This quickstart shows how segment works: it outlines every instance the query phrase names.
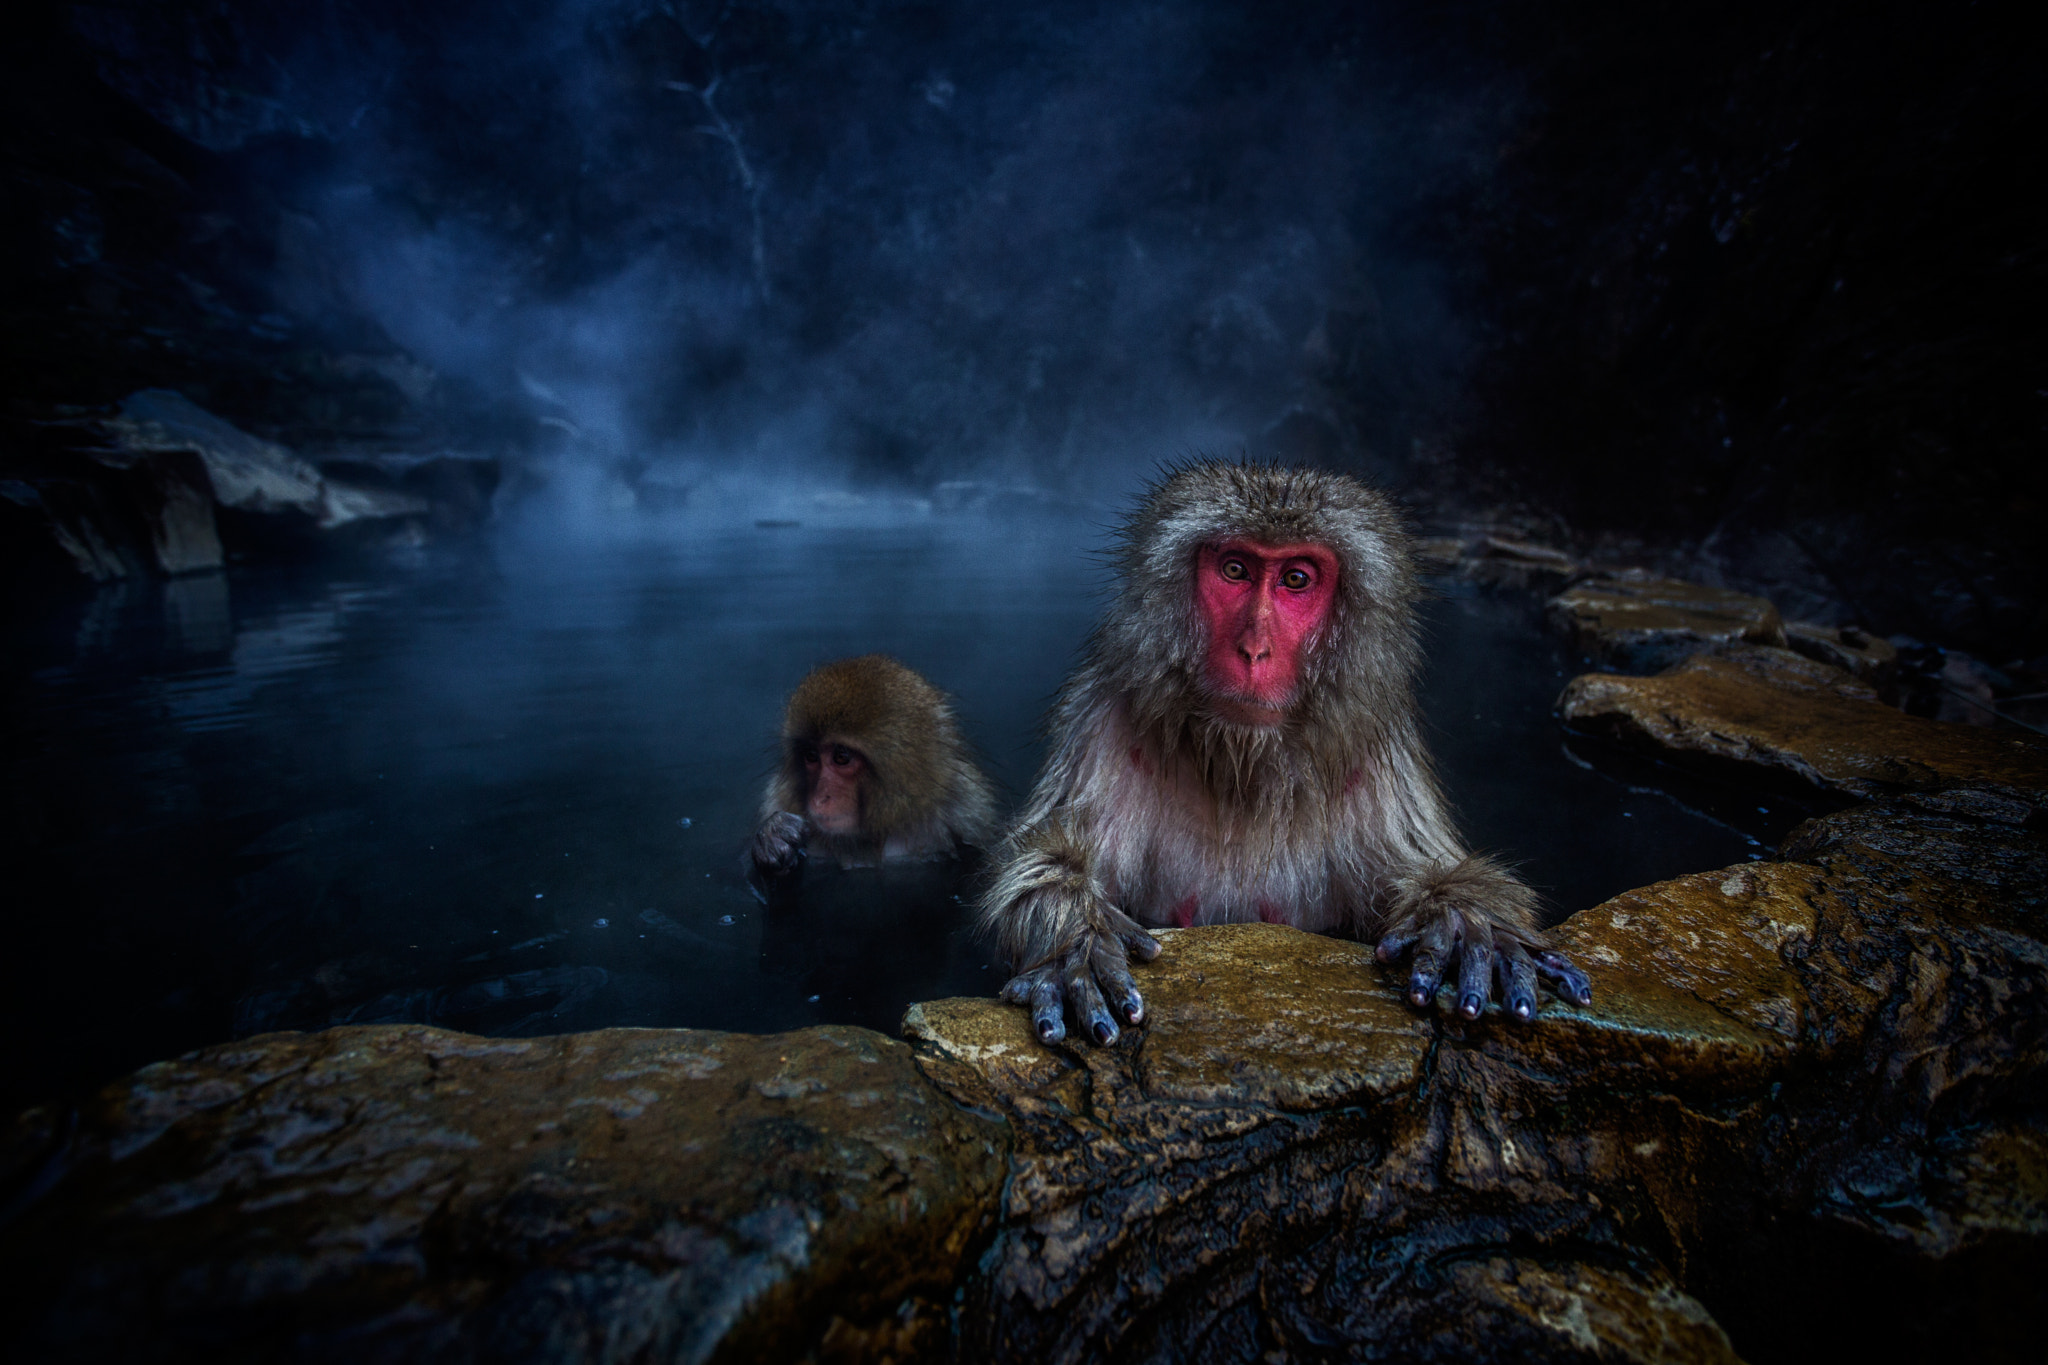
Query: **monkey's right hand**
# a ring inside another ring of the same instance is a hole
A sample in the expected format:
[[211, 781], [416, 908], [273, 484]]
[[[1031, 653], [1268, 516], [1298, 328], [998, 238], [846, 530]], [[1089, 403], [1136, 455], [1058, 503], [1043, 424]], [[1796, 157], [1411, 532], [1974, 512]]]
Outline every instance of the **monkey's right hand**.
[[1051, 954], [1012, 978], [1001, 991], [1002, 1000], [1029, 1008], [1038, 1038], [1049, 1044], [1067, 1037], [1066, 1016], [1069, 1008], [1082, 1034], [1105, 1046], [1121, 1036], [1117, 1018], [1134, 1027], [1143, 1021], [1146, 1008], [1128, 967], [1132, 958], [1145, 963], [1157, 956], [1161, 946], [1144, 929], [1117, 910], [1106, 905], [1096, 907], [1092, 916], [1102, 927], [1085, 929]]
[[791, 871], [803, 856], [809, 833], [808, 821], [801, 815], [786, 811], [778, 811], [764, 820], [755, 833], [750, 848], [751, 857], [757, 869], [766, 874], [781, 875]]

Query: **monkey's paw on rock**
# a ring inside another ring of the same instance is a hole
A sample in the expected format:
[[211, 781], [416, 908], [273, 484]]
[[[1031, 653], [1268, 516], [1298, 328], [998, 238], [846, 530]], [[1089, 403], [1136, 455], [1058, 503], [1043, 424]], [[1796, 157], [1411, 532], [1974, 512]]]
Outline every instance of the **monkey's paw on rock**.
[[1129, 970], [1129, 958], [1149, 961], [1160, 953], [1159, 943], [1134, 923], [1126, 932], [1116, 935], [1090, 933], [1052, 959], [1013, 977], [1002, 989], [1001, 999], [1030, 1009], [1034, 1030], [1044, 1043], [1065, 1039], [1068, 1006], [1085, 1034], [1106, 1047], [1120, 1036], [1116, 1015], [1133, 1027], [1143, 1022], [1146, 1006]]
[[1589, 978], [1561, 953], [1545, 948], [1541, 939], [1514, 927], [1455, 912], [1434, 918], [1424, 925], [1393, 930], [1380, 940], [1375, 953], [1379, 961], [1390, 964], [1413, 951], [1407, 992], [1409, 1003], [1418, 1008], [1429, 1006], [1443, 983], [1456, 979], [1455, 1008], [1466, 1019], [1478, 1019], [1497, 988], [1504, 1011], [1520, 1021], [1532, 1021], [1538, 1013], [1538, 980], [1545, 981], [1558, 996], [1583, 1008], [1593, 1003]]

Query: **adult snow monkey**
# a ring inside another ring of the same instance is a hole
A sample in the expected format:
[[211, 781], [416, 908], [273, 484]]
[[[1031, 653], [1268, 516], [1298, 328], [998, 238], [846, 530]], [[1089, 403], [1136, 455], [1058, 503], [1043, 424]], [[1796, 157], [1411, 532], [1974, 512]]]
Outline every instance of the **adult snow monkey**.
[[1053, 706], [1050, 755], [1029, 801], [1001, 843], [981, 911], [1017, 970], [1002, 998], [1028, 1007], [1041, 1040], [1065, 1038], [1068, 1017], [1102, 1045], [1145, 1016], [1129, 960], [1149, 961], [1161, 948], [1145, 928], [1262, 921], [1375, 941], [1382, 962], [1410, 955], [1408, 1001], [1426, 1007], [1448, 975], [1456, 977], [1456, 1010], [1475, 1019], [1497, 991], [1507, 1013], [1525, 1022], [1536, 1016], [1538, 978], [1580, 1005], [1592, 999], [1586, 975], [1546, 945], [1535, 920], [1535, 893], [1495, 861], [1466, 852], [1448, 812], [1421, 735], [1411, 685], [1417, 662], [1413, 553], [1397, 512], [1384, 497], [1346, 475], [1206, 460], [1173, 471], [1152, 489], [1121, 532], [1113, 603]]

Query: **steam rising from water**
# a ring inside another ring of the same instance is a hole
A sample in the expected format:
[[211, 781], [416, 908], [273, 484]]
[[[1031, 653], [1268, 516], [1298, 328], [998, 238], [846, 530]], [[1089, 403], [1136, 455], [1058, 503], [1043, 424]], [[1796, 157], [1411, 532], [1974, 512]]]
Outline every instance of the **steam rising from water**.
[[[1206, 4], [687, 4], [592, 0], [420, 7], [369, 0], [298, 21], [254, 9], [231, 20], [101, 20], [170, 30], [100, 38], [112, 79], [200, 140], [232, 150], [283, 128], [332, 145], [332, 155], [290, 189], [277, 296], [310, 320], [366, 315], [418, 359], [523, 417], [532, 449], [609, 487], [683, 494], [711, 477], [816, 475], [836, 484], [978, 482], [1099, 494], [1188, 449], [1237, 449], [1358, 462], [1370, 452], [1322, 385], [1357, 346], [1455, 351], [1410, 275], [1362, 276], [1378, 135], [1358, 62], [1372, 36], [1355, 15], [1254, 18]], [[192, 39], [179, 25], [232, 29], [217, 61], [264, 95], [242, 106], [169, 95], [133, 51]], [[1381, 315], [1392, 287], [1418, 331]]]

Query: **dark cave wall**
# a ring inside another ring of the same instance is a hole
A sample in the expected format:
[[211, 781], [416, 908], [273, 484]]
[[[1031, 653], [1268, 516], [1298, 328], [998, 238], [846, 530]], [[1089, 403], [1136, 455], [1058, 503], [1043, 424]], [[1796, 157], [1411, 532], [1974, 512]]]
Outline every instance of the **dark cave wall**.
[[[7, 60], [4, 409], [21, 420], [166, 384], [258, 432], [302, 445], [530, 445], [541, 406], [514, 376], [542, 336], [627, 296], [622, 358], [553, 357], [623, 381], [622, 422], [634, 440], [743, 439], [797, 398], [832, 409], [823, 447], [851, 478], [919, 483], [959, 476], [999, 443], [1049, 483], [1079, 477], [1111, 447], [1142, 463], [1179, 449], [1158, 415], [1197, 407], [1260, 453], [1334, 461], [1409, 484], [1436, 507], [1516, 505], [1579, 540], [1637, 537], [1690, 554], [1692, 570], [1888, 632], [1904, 630], [2004, 661], [2048, 652], [2040, 540], [2043, 279], [2040, 158], [2022, 153], [2044, 101], [2017, 7], [1526, 4], [1135, 8], [1060, 4], [994, 14], [935, 4], [775, 5], [716, 6], [366, 3], [303, 15], [244, 5], [30, 5], [14, 20]], [[340, 250], [332, 190], [369, 182], [376, 211], [353, 230], [468, 243], [472, 369], [427, 362], [380, 321]], [[763, 256], [753, 259], [750, 197], [686, 87], [724, 75], [722, 102], [759, 174]]]
[[1431, 17], [1417, 48], [1492, 94], [1502, 140], [1487, 165], [1419, 196], [1409, 248], [1438, 254], [1457, 281], [1457, 308], [1485, 322], [1481, 353], [1457, 413], [1458, 478], [1527, 498], [1586, 533], [1616, 531], [1703, 544], [1741, 580], [1838, 597], [1846, 614], [2011, 660], [2048, 648], [2039, 521], [2048, 463], [2043, 460], [2044, 169], [2040, 157], [2017, 151], [2043, 123], [2044, 83], [2017, 6], [1712, 5], [1480, 6]]

